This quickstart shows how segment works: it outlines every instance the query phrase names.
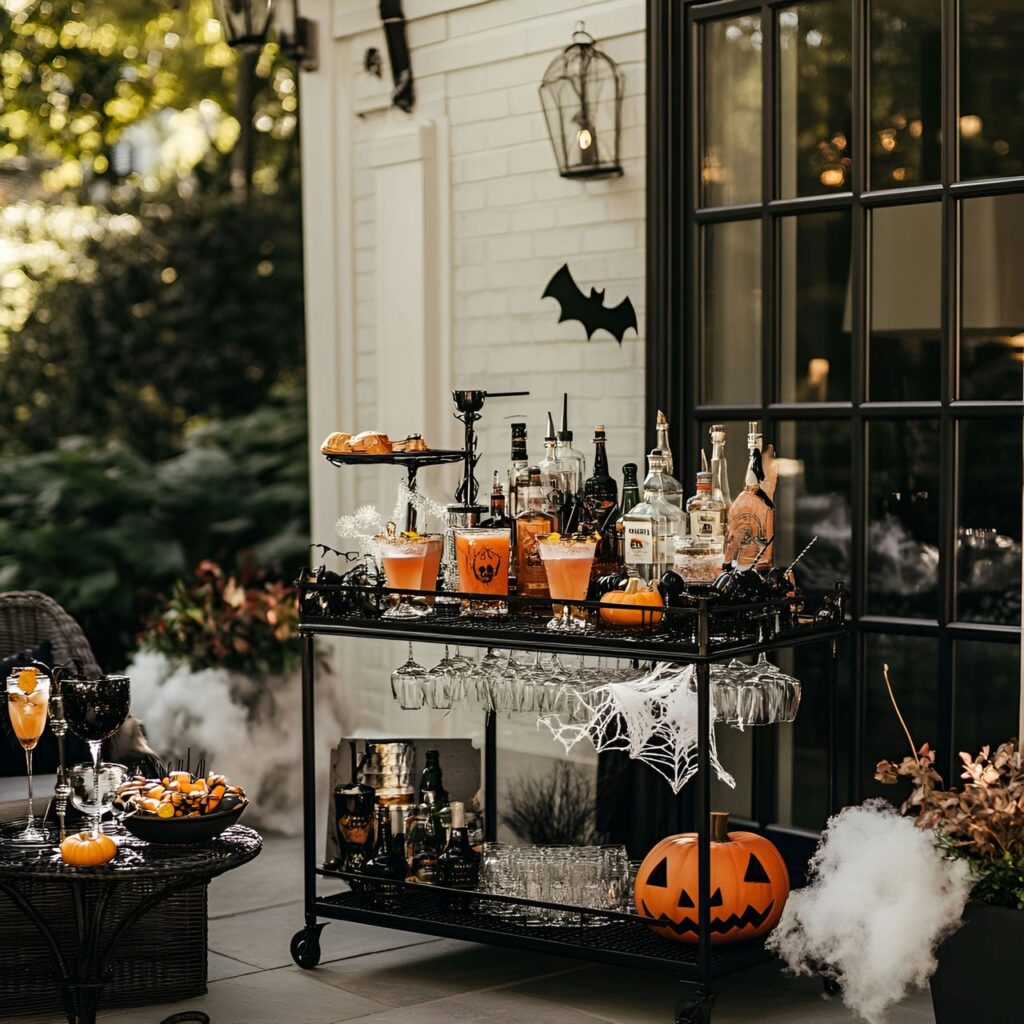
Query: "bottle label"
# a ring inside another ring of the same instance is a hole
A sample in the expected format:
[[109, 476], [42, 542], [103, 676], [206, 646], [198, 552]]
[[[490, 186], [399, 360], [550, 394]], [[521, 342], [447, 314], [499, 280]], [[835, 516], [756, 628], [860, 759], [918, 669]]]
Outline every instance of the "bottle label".
[[654, 524], [640, 521], [625, 521], [624, 526], [624, 561], [628, 564], [652, 564], [655, 560], [655, 553], [656, 541]]
[[546, 572], [537, 547], [537, 535], [550, 533], [553, 527], [545, 517], [533, 522], [527, 522], [520, 519], [517, 523], [517, 585], [519, 594], [527, 596], [547, 597], [549, 593]]
[[725, 530], [723, 510], [711, 510], [703, 511], [699, 510], [689, 513], [690, 532], [694, 537], [709, 538], [716, 538], [724, 536]]

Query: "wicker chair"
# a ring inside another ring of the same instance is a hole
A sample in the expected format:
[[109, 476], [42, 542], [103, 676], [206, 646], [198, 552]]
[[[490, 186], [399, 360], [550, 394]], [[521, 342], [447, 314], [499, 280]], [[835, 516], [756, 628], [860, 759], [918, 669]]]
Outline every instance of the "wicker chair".
[[[207, 968], [207, 889], [205, 883], [188, 888], [153, 908], [127, 935], [112, 963], [112, 977], [103, 994], [103, 1007], [145, 1005], [193, 997], [206, 992]], [[0, 659], [50, 641], [55, 664], [77, 657], [87, 674], [102, 674], [80, 625], [53, 599], [36, 591], [0, 593]], [[0, 1021], [15, 1015], [60, 1009], [59, 987], [51, 971], [49, 951], [42, 938], [26, 926], [21, 912], [0, 895], [0, 949], [20, 951], [17, 967], [0, 971]], [[61, 884], [38, 882], [32, 898], [39, 911], [58, 920], [67, 916], [67, 894]], [[67, 933], [60, 936], [65, 955], [72, 955], [76, 938], [69, 918]], [[148, 883], [140, 882], [140, 893], [124, 892], [122, 898], [134, 902]], [[117, 915], [119, 907], [116, 898], [107, 913]], [[154, 964], [164, 965], [154, 974]]]
[[100, 670], [92, 650], [80, 626], [56, 601], [44, 594], [32, 591], [13, 591], [0, 594], [0, 659], [34, 647], [47, 640], [51, 643], [55, 663], [60, 664], [74, 657], [80, 661], [87, 674], [99, 676]]

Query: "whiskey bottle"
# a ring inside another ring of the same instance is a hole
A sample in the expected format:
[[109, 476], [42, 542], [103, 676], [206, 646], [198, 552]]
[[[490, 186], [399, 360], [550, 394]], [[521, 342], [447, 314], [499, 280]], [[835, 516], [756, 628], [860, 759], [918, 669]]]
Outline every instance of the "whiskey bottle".
[[540, 483], [540, 470], [532, 466], [529, 471], [530, 484], [527, 490], [527, 507], [515, 517], [515, 536], [517, 593], [521, 596], [540, 598], [548, 598], [549, 594], [546, 571], [537, 548], [537, 536], [557, 531], [557, 518], [543, 510], [543, 495]]
[[666, 474], [674, 477], [674, 462], [669, 440], [669, 421], [660, 409], [657, 413], [656, 426], [656, 448], [662, 452], [666, 460]]
[[684, 517], [681, 510], [666, 500], [663, 493], [664, 457], [657, 450], [648, 456], [649, 470], [644, 486], [644, 500], [632, 508], [623, 518], [624, 562], [647, 582], [659, 579], [672, 565], [674, 554], [674, 539], [684, 528]]
[[525, 506], [525, 494], [520, 495], [519, 490], [520, 482], [525, 487], [528, 482], [527, 474], [529, 465], [526, 445], [527, 439], [527, 432], [526, 423], [511, 423], [511, 449], [510, 464], [508, 470], [507, 500], [508, 514], [513, 519]]
[[764, 447], [760, 421], [750, 421], [748, 431], [748, 447], [749, 457], [744, 489], [729, 506], [727, 517], [727, 540], [724, 554], [727, 561], [734, 559], [739, 567], [755, 564], [759, 568], [769, 568], [773, 563], [773, 546], [770, 542], [774, 536], [774, 494], [777, 478], [773, 449], [771, 445]]
[[372, 855], [366, 862], [362, 869], [362, 874], [374, 880], [368, 888], [379, 895], [391, 897], [398, 895], [407, 874], [407, 866], [404, 855], [396, 847], [393, 829], [400, 828], [401, 807], [393, 806], [389, 809], [384, 807], [378, 807], [376, 844]]
[[712, 453], [710, 466], [712, 477], [711, 482], [712, 496], [721, 499], [727, 510], [732, 501], [726, 454], [726, 428], [722, 425], [714, 425], [709, 429], [712, 443]]
[[708, 471], [699, 471], [696, 476], [696, 493], [687, 500], [686, 507], [690, 536], [704, 540], [720, 539], [724, 537], [726, 526], [726, 507], [723, 500], [714, 496], [712, 485], [712, 473]]
[[465, 822], [464, 805], [460, 802], [453, 802], [451, 806], [452, 822], [450, 835], [446, 846], [436, 861], [436, 882], [439, 886], [458, 889], [475, 889], [478, 883], [480, 864], [480, 856], [471, 846]]
[[511, 526], [511, 520], [507, 514], [506, 507], [506, 498], [502, 485], [499, 480], [499, 472], [495, 470], [493, 476], [492, 493], [491, 491], [489, 515], [480, 525], [496, 528], [507, 528]]
[[556, 529], [561, 530], [567, 518], [570, 504], [568, 494], [569, 484], [566, 471], [557, 455], [557, 439], [551, 414], [547, 413], [547, 432], [545, 438], [545, 455], [538, 465], [542, 494], [542, 510], [555, 517]]
[[563, 467], [566, 474], [569, 493], [569, 503], [580, 497], [586, 477], [586, 461], [584, 455], [573, 447], [573, 432], [568, 428], [567, 419], [567, 393], [563, 393], [563, 408], [560, 428], [557, 433], [557, 439], [556, 456]]
[[[660, 475], [661, 479], [659, 484], [664, 500], [675, 506], [682, 511], [684, 503], [684, 496], [681, 483], [667, 470], [667, 462], [664, 451], [659, 448], [654, 448], [650, 454], [657, 457], [661, 466]], [[648, 489], [649, 477], [644, 482], [644, 490]]]
[[428, 749], [425, 754], [425, 765], [420, 777], [419, 790], [420, 801], [425, 802], [431, 800], [438, 810], [448, 804], [448, 794], [444, 787], [442, 771], [439, 760], [439, 751], [435, 749]]

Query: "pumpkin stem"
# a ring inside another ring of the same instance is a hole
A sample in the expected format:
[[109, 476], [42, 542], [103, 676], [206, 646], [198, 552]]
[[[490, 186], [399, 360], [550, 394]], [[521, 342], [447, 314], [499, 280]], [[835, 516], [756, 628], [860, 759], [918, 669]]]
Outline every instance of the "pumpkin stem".
[[729, 816], [728, 812], [711, 812], [711, 838], [712, 842], [721, 843], [729, 842], [728, 828]]

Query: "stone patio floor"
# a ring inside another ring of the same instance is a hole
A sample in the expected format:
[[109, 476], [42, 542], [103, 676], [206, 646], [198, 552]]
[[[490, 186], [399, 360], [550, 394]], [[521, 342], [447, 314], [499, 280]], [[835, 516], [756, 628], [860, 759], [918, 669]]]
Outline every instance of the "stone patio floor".
[[[303, 971], [292, 964], [288, 943], [302, 921], [300, 840], [270, 838], [256, 861], [213, 882], [210, 889], [209, 993], [186, 1002], [101, 1013], [102, 1024], [156, 1024], [172, 1013], [195, 1007], [208, 1013], [212, 1024], [325, 1024], [358, 1020], [363, 1024], [511, 1024], [518, 1021], [533, 1024], [672, 1024], [674, 1007], [687, 988], [661, 975], [342, 922], [330, 922], [322, 935], [323, 960], [315, 971]], [[826, 999], [817, 979], [785, 977], [777, 965], [770, 963], [719, 981], [713, 1024], [835, 1024], [857, 1020], [837, 999]], [[928, 993], [919, 993], [894, 1010], [889, 1024], [934, 1024]]]

